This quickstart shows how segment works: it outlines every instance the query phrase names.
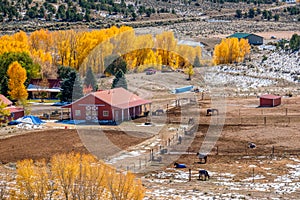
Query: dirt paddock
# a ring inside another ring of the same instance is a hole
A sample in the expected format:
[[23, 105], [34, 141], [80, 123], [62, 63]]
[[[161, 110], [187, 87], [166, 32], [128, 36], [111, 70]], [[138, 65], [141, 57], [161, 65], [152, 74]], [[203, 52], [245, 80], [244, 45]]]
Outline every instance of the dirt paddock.
[[[26, 133], [26, 134], [14, 136], [4, 139], [0, 140], [0, 161], [4, 164], [10, 162], [15, 162], [19, 160], [26, 159], [44, 159], [49, 160], [52, 156], [56, 154], [73, 152], [84, 153], [90, 153], [85, 147], [82, 142], [76, 129], [52, 129], [50, 130], [46, 130]], [[99, 134], [98, 135], [103, 138], [107, 138], [121, 150], [129, 147], [138, 144], [147, 139], [147, 138], [136, 137], [132, 136], [134, 134], [126, 134], [121, 131], [112, 130], [108, 130], [101, 132], [94, 130], [81, 130], [80, 132], [82, 133], [86, 132]], [[109, 147], [105, 146], [101, 143], [103, 151], [107, 155], [111, 155], [117, 152], [111, 151]]]

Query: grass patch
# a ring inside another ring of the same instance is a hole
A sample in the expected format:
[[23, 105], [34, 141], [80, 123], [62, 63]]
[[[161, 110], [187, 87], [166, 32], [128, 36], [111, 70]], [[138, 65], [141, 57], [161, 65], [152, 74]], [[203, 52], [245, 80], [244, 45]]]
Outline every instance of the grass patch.
[[[60, 100], [58, 99], [44, 99], [43, 103], [51, 103], [60, 102]], [[41, 99], [29, 99], [28, 102], [31, 103], [42, 103]]]

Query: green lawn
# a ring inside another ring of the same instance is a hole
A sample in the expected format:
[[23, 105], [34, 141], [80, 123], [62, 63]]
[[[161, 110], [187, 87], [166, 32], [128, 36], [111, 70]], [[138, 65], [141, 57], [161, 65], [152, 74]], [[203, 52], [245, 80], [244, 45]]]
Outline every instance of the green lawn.
[[[61, 101], [58, 99], [54, 99], [48, 100], [50, 99], [44, 99], [44, 102], [42, 103], [53, 103]], [[39, 99], [29, 99], [28, 102], [31, 103], [41, 103], [41, 100]]]

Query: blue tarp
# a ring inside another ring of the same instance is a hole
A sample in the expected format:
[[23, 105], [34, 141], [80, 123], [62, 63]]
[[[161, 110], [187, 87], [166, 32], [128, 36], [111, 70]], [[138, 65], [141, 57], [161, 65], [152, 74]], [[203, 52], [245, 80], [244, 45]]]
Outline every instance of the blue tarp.
[[17, 121], [21, 122], [22, 123], [28, 123], [36, 125], [39, 125], [46, 122], [43, 121], [39, 118], [35, 116], [31, 115], [26, 115], [28, 116], [25, 116], [21, 118], [20, 117]]
[[193, 86], [184, 86], [186, 87], [176, 88], [174, 92], [176, 94], [190, 91], [193, 89]]

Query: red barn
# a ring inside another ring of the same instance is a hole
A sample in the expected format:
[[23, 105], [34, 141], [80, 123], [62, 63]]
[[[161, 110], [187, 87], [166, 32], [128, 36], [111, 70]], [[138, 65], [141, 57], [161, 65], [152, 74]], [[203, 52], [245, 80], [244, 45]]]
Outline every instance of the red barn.
[[281, 104], [281, 96], [278, 96], [270, 94], [268, 94], [260, 96], [260, 107], [273, 107], [277, 106]]
[[142, 98], [128, 91], [123, 88], [116, 88], [114, 89], [94, 92], [87, 95], [77, 100], [71, 104], [61, 107], [71, 109], [70, 115], [71, 119], [78, 120], [94, 121], [97, 120], [99, 121], [104, 120], [114, 121], [119, 122], [132, 119], [143, 114], [143, 112], [149, 111], [151, 105], [151, 101], [142, 99]]

